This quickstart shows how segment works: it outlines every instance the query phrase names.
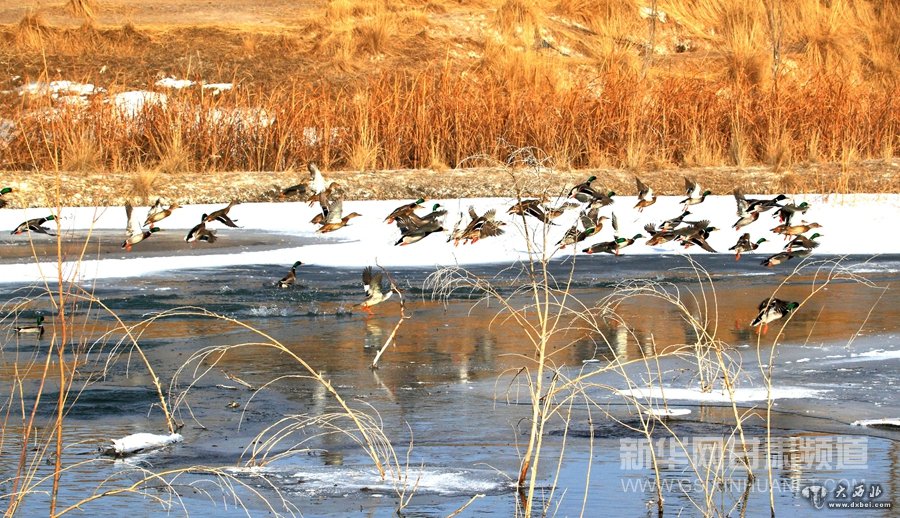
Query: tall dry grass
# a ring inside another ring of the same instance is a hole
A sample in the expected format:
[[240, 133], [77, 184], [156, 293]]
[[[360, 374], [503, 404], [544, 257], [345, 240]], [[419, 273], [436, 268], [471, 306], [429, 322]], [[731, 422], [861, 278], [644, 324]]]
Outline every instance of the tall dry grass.
[[[502, 141], [515, 146], [533, 145], [565, 159], [570, 167], [622, 166], [639, 167], [648, 163], [684, 165], [754, 164], [805, 157], [840, 162], [851, 143], [858, 159], [879, 159], [897, 146], [896, 127], [900, 126], [900, 101], [891, 91], [850, 84], [836, 77], [818, 77], [800, 82], [783, 80], [777, 96], [767, 89], [748, 88], [741, 93], [701, 79], [665, 78], [653, 83], [635, 84], [632, 76], [607, 76], [600, 87], [581, 83], [561, 88], [538, 68], [515, 87], [488, 73], [460, 75], [443, 67], [416, 74], [384, 73], [359, 88], [333, 89], [323, 85], [298, 85], [270, 92], [241, 92], [217, 98], [190, 93], [170, 93], [166, 107], [148, 104], [134, 117], [101, 100], [82, 107], [67, 107], [40, 99], [4, 106], [4, 115], [16, 121], [19, 132], [9, 143], [4, 163], [30, 163], [40, 169], [53, 169], [60, 158], [63, 169], [135, 170], [152, 166], [167, 171], [285, 170], [315, 159], [330, 169], [424, 168], [437, 161], [455, 168], [464, 158], [482, 153], [503, 161]], [[49, 153], [50, 148], [65, 150], [64, 158]], [[36, 146], [45, 136], [54, 146]]]
[[[109, 93], [81, 107], [41, 98], [0, 95], [0, 116], [14, 121], [20, 130], [10, 142], [0, 167], [26, 163], [47, 170], [58, 160], [64, 169], [195, 171], [291, 169], [313, 159], [332, 169], [457, 167], [465, 158], [481, 154], [503, 162], [506, 144], [541, 148], [570, 168], [748, 165], [765, 164], [781, 170], [796, 162], [883, 159], [896, 153], [900, 102], [895, 94], [900, 66], [900, 8], [889, 3], [803, 0], [750, 3], [741, 1], [679, 0], [655, 2], [667, 21], [641, 19], [638, 3], [628, 0], [537, 2], [507, 0], [494, 4], [477, 51], [464, 60], [451, 47], [441, 62], [418, 60], [416, 50], [442, 41], [432, 36], [433, 16], [459, 12], [438, 3], [424, 9], [404, 4], [331, 0], [301, 35], [251, 35], [235, 39], [235, 54], [291, 56], [304, 69], [242, 81], [240, 89], [218, 96], [170, 91], [167, 106], [149, 105], [133, 116], [117, 111], [107, 98], [135, 84], [106, 83]], [[91, 50], [137, 57], [158, 43], [135, 28], [100, 29], [87, 25], [73, 29], [50, 28], [38, 13], [32, 13], [4, 36], [17, 50], [72, 57]], [[210, 66], [188, 60], [177, 70], [191, 79]], [[68, 155], [55, 157], [35, 144], [45, 137]], [[691, 51], [674, 51], [674, 40], [691, 42]], [[197, 38], [224, 37], [211, 30], [199, 31]], [[191, 37], [187, 30], [170, 35], [173, 41]], [[59, 78], [49, 67], [38, 80]], [[258, 124], [259, 113], [272, 123]], [[145, 86], [157, 71], [148, 71]]]

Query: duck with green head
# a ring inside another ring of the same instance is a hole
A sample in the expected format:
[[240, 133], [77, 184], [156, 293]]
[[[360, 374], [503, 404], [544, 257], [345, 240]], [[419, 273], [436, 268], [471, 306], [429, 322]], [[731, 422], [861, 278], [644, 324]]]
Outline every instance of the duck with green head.
[[770, 267], [776, 266], [785, 262], [797, 256], [794, 252], [783, 251], [773, 255], [763, 260], [761, 263], [763, 266]]
[[766, 334], [769, 323], [782, 318], [786, 316], [799, 307], [800, 303], [785, 301], [774, 297], [770, 297], [763, 300], [758, 306], [759, 313], [754, 320], [750, 323], [751, 327], [755, 327], [762, 326], [761, 330], [762, 334]]
[[126, 211], [127, 222], [125, 239], [121, 247], [127, 251], [131, 251], [133, 246], [134, 245], [148, 238], [154, 233], [160, 231], [160, 228], [154, 226], [147, 230], [143, 230], [137, 223], [134, 217], [132, 204], [126, 203], [125, 207]]
[[0, 189], [0, 208], [5, 208], [7, 204], [6, 200], [2, 199], [2, 196], [9, 193], [13, 192], [13, 189], [9, 187], [5, 187], [5, 188]]
[[635, 243], [636, 240], [645, 237], [641, 234], [637, 234], [632, 238], [628, 238], [618, 237], [612, 241], [598, 243], [583, 250], [586, 254], [603, 253], [609, 253], [618, 256], [621, 250]]
[[420, 208], [425, 201], [425, 198], [419, 198], [411, 203], [400, 206], [395, 209], [385, 218], [384, 222], [389, 224], [394, 222], [396, 218], [412, 214], [416, 210]]
[[18, 235], [27, 232], [33, 232], [42, 233], [51, 236], [56, 236], [47, 229], [42, 226], [45, 222], [56, 220], [55, 216], [51, 214], [45, 217], [30, 219], [17, 226], [11, 233], [11, 235]]
[[802, 248], [808, 250], [818, 247], [820, 243], [814, 240], [817, 238], [823, 236], [817, 232], [808, 237], [802, 235], [798, 235], [787, 244], [784, 249], [790, 252], [795, 248]]
[[277, 282], [277, 286], [281, 288], [288, 288], [292, 287], [295, 283], [296, 279], [296, 268], [304, 264], [300, 261], [296, 261], [292, 266], [289, 272], [281, 279]]
[[36, 325], [28, 325], [20, 326], [16, 327], [16, 334], [38, 334], [39, 339], [44, 333], [44, 328], [43, 324], [44, 320], [44, 316], [40, 314], [36, 316]]
[[761, 243], [768, 241], [764, 238], [761, 238], [755, 242], [752, 242], [749, 233], [744, 233], [738, 240], [736, 244], [728, 250], [735, 250], [735, 261], [739, 261], [742, 253], [746, 253], [754, 251], [758, 248]]

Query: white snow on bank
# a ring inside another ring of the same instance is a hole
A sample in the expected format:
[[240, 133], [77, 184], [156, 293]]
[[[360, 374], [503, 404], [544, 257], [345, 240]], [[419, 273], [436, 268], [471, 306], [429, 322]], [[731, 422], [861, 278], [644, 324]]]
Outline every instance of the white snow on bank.
[[852, 426], [871, 427], [893, 427], [900, 428], [900, 418], [887, 418], [883, 419], [877, 419], [861, 420], [855, 421], [851, 424]]
[[167, 102], [167, 96], [161, 93], [146, 91], [128, 91], [116, 94], [112, 97], [111, 101], [117, 112], [122, 116], [128, 118], [137, 118], [141, 113], [145, 106], [158, 106], [165, 109]]
[[691, 410], [684, 408], [653, 408], [645, 411], [645, 413], [654, 417], [671, 417], [682, 416], [691, 414]]
[[155, 82], [155, 86], [159, 88], [180, 89], [187, 88], [192, 86], [196, 83], [194, 81], [185, 79], [178, 79], [171, 77], [165, 77], [160, 79]]
[[[158, 258], [135, 258], [124, 252], [114, 258], [84, 261], [78, 269], [82, 279], [124, 277], [175, 269], [262, 264], [291, 264], [297, 260], [310, 264], [338, 267], [358, 267], [378, 263], [386, 267], [402, 267], [507, 263], [527, 259], [528, 253], [521, 218], [505, 213], [515, 201], [506, 197], [458, 200], [428, 200], [420, 214], [430, 211], [432, 204], [439, 202], [449, 211], [443, 226], [449, 231], [472, 204], [479, 214], [491, 208], [497, 208], [498, 219], [507, 223], [505, 235], [483, 239], [474, 244], [454, 246], [445, 231], [408, 246], [394, 246], [400, 234], [396, 226], [382, 222], [394, 208], [411, 200], [375, 201], [345, 201], [344, 213], [357, 212], [363, 216], [351, 220], [349, 226], [328, 234], [315, 234], [316, 226], [308, 222], [320, 209], [300, 202], [238, 204], [229, 213], [242, 228], [219, 230], [220, 243], [237, 233], [278, 232], [310, 239], [314, 243], [303, 247], [251, 252], [228, 250], [215, 254]], [[837, 197], [797, 196], [796, 201], [806, 201], [814, 205], [804, 219], [822, 224], [820, 244], [813, 254], [873, 254], [900, 253], [900, 239], [884, 233], [900, 219], [900, 194], [859, 195]], [[708, 241], [718, 252], [727, 254], [743, 231], [750, 232], [753, 240], [766, 237], [756, 254], [745, 254], [741, 260], [756, 264], [766, 256], [780, 251], [786, 241], [769, 230], [778, 224], [769, 211], [740, 233], [730, 228], [737, 218], [732, 196], [710, 196], [705, 203], [693, 207], [691, 220], [708, 219], [721, 230], [713, 232]], [[620, 224], [620, 235], [630, 237], [642, 231], [645, 223], [657, 223], [681, 213], [677, 197], [662, 197], [642, 214], [633, 209], [635, 196], [616, 196], [616, 204], [601, 211], [609, 216], [615, 210]], [[64, 229], [77, 235], [89, 228], [122, 230], [124, 237], [125, 213], [122, 207], [104, 208], [63, 208], [61, 214]], [[196, 224], [202, 214], [221, 208], [223, 204], [185, 206], [158, 225], [166, 232], [185, 233]], [[56, 263], [0, 265], [0, 282], [32, 282], [41, 279], [41, 274], [55, 276]], [[577, 217], [578, 210], [565, 212], [547, 232], [548, 253], [558, 257], [572, 255], [573, 246], [556, 252], [555, 245]], [[708, 254], [696, 247], [686, 250], [675, 242], [648, 248], [640, 241], [623, 250], [622, 255], [651, 254]], [[49, 209], [0, 209], [0, 229], [8, 231], [27, 219], [46, 216]], [[580, 252], [590, 244], [613, 239], [612, 225], [607, 221], [599, 234], [578, 245], [579, 260], [597, 260]], [[528, 217], [528, 231], [541, 249], [543, 227]], [[789, 271], [800, 261], [795, 259], [772, 270], [759, 266], [760, 272]], [[140, 220], [146, 213], [147, 207], [136, 207]], [[153, 247], [153, 238], [137, 246]], [[65, 271], [72, 272], [74, 265], [64, 264]], [[12, 238], [28, 240], [27, 234]], [[211, 223], [209, 228], [221, 228], [219, 224]]]
[[183, 441], [183, 437], [179, 434], [175, 433], [168, 435], [162, 435], [147, 433], [136, 433], [119, 439], [113, 440], [113, 452], [118, 456], [123, 456], [137, 453], [150, 451]]
[[[699, 388], [651, 387], [615, 391], [619, 395], [644, 399], [658, 400], [665, 398], [666, 400], [693, 401], [705, 403], [731, 403], [731, 398], [725, 389], [716, 389], [709, 392], [702, 392]], [[771, 391], [771, 398], [775, 400], [782, 399], [819, 398], [827, 391], [797, 387], [773, 387]], [[769, 396], [765, 387], [749, 387], [734, 389], [734, 402], [741, 403], [766, 401]]]
[[31, 82], [18, 87], [15, 91], [20, 95], [49, 96], [56, 98], [63, 96], [89, 96], [106, 91], [94, 85], [65, 80], [59, 80], [48, 82]]

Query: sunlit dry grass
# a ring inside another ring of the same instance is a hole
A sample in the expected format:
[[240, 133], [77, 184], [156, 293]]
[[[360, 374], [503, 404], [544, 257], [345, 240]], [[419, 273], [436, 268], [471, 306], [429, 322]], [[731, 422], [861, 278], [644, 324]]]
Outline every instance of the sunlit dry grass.
[[[236, 80], [242, 87], [219, 97], [169, 91], [173, 101], [165, 110], [148, 106], [139, 117], [124, 118], [104, 102], [92, 103], [82, 111], [48, 106], [53, 122], [35, 116], [35, 100], [0, 97], [0, 114], [20, 126], [3, 162], [47, 169], [58, 161], [76, 164], [70, 169], [129, 170], [150, 166], [163, 170], [284, 170], [315, 159], [331, 169], [455, 167], [468, 157], [485, 155], [503, 162], [506, 146], [538, 146], [568, 168], [768, 165], [779, 171], [797, 162], [890, 159], [897, 149], [898, 101], [894, 94], [900, 63], [900, 7], [868, 2], [795, 0], [786, 3], [696, 0], [661, 0], [651, 46], [649, 21], [632, 0], [538, 2], [529, 0], [414, 4], [332, 0], [304, 22], [300, 31], [275, 34], [247, 31], [232, 34], [212, 28], [173, 30], [161, 35], [145, 28], [50, 27], [36, 11], [2, 35], [22, 55], [47, 55], [41, 75], [26, 80], [82, 77], [116, 91], [147, 87], [161, 71], [197, 80]], [[176, 65], [117, 80], [95, 76], [99, 67], [82, 67], [77, 77], [50, 69], [53, 56], [85, 56], [89, 49], [105, 56], [183, 55]], [[264, 125], [236, 121], [255, 111], [268, 113], [275, 123]], [[34, 145], [44, 132], [66, 159]], [[214, 57], [199, 58], [187, 48], [200, 44], [215, 49]], [[89, 133], [99, 154], [72, 144]], [[466, 37], [452, 39], [463, 26]]]

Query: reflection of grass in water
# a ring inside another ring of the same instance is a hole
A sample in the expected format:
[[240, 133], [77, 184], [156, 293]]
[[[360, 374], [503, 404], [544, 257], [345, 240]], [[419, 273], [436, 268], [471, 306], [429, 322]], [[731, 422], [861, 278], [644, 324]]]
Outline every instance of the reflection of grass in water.
[[[521, 451], [521, 467], [518, 483], [521, 498], [518, 512], [526, 516], [551, 512], [565, 456], [565, 448], [574, 408], [586, 408], [591, 423], [594, 413], [646, 438], [655, 475], [657, 513], [664, 514], [662, 477], [652, 439], [664, 431], [683, 451], [688, 461], [687, 469], [701, 484], [703, 499], [689, 499], [700, 514], [730, 514], [736, 506], [745, 509], [749, 496], [749, 486], [737, 502], [729, 502], [724, 483], [728, 478], [743, 477], [750, 483], [758, 476], [751, 467], [752, 446], [745, 430], [745, 421], [752, 416], [759, 422], [759, 413], [739, 406], [735, 391], [744, 376], [740, 355], [719, 337], [719, 303], [712, 277], [702, 266], [688, 257], [685, 272], [694, 279], [688, 287], [665, 280], [622, 280], [610, 293], [589, 307], [572, 295], [575, 257], [567, 278], [558, 280], [547, 268], [554, 251], [538, 248], [534, 236], [547, 230], [530, 226], [532, 222], [523, 215], [520, 228], [527, 243], [530, 260], [523, 265], [519, 290], [501, 291], [489, 279], [458, 267], [444, 268], [431, 275], [426, 283], [436, 297], [446, 301], [456, 291], [481, 295], [476, 305], [491, 302], [499, 305], [493, 322], [514, 324], [524, 330], [533, 349], [516, 357], [521, 361], [506, 389], [506, 398], [518, 399], [522, 391], [531, 408], [526, 443]], [[628, 389], [656, 387], [665, 395], [665, 377], [659, 361], [664, 358], [678, 358], [692, 365], [696, 388], [704, 393], [721, 387], [729, 397], [730, 409], [727, 438], [733, 443], [741, 464], [733, 469], [725, 455], [704, 466], [693, 463], [684, 435], [651, 410], [669, 408], [666, 399], [656, 400], [622, 394], [603, 377], [613, 373]], [[620, 308], [641, 297], [660, 301], [677, 314], [691, 342], [680, 344], [656, 344], [652, 334], [640, 350], [644, 356], [633, 360], [621, 355], [618, 345], [609, 340], [611, 327], [624, 332], [629, 341], [643, 342]], [[547, 345], [574, 330], [573, 336], [581, 337], [585, 331], [609, 350], [611, 360], [592, 369], [584, 368], [571, 377], [557, 360], [564, 348], [579, 345], [584, 340], [578, 337], [562, 348], [552, 349]], [[773, 294], [805, 270], [814, 269], [815, 282], [800, 308], [832, 282], [847, 281], [872, 285], [843, 266], [842, 260], [806, 260], [787, 276]], [[548, 496], [539, 502], [535, 498], [540, 487], [538, 475], [547, 423], [557, 419], [563, 421], [562, 444]], [[768, 397], [762, 421], [768, 449], [771, 443], [772, 369], [779, 340], [798, 310], [781, 321], [773, 346], [765, 349], [759, 347], [761, 337], [757, 339], [757, 351], [768, 351], [769, 357], [759, 360]], [[609, 412], [607, 400], [595, 400], [596, 393], [610, 393], [630, 407], [637, 420], [622, 421]], [[775, 513], [771, 450], [767, 450], [764, 468], [769, 478], [771, 513]], [[585, 474], [585, 501], [590, 488], [590, 463]], [[511, 178], [522, 193], [521, 172]], [[594, 433], [590, 433], [588, 446], [593, 450]], [[531, 180], [541, 181], [537, 167]], [[531, 187], [528, 192], [547, 192]]]

